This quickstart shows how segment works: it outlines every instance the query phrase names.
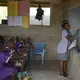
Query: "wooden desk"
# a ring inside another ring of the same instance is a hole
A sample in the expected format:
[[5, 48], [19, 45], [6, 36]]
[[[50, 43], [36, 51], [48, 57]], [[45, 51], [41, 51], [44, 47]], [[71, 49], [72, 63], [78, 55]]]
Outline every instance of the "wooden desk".
[[[12, 57], [11, 62], [15, 63], [14, 64], [14, 68], [16, 71], [16, 68], [21, 68], [21, 80], [23, 80], [23, 71], [27, 70], [25, 69], [28, 68], [29, 63], [28, 60], [28, 54], [26, 53], [20, 52], [18, 53], [14, 53], [14, 55]], [[18, 62], [19, 64], [20, 65], [17, 64]]]

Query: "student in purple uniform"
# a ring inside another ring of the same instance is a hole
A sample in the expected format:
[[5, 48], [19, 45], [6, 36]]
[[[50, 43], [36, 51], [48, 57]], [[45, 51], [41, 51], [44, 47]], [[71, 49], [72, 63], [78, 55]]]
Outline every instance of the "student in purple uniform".
[[6, 42], [7, 46], [6, 44], [5, 54], [8, 55], [9, 55], [15, 51], [14, 49], [15, 47], [15, 43], [13, 39], [9, 39], [11, 40], [8, 40], [7, 44]]
[[34, 50], [35, 50], [35, 47], [32, 42], [30, 37], [28, 37], [26, 42], [26, 46], [29, 50], [29, 53], [31, 48]]
[[21, 45], [20, 49], [22, 52], [26, 52], [25, 51], [26, 45], [25, 47], [26, 43], [26, 39], [23, 39], [22, 37], [21, 41]]
[[8, 56], [4, 55], [0, 50], [0, 80], [3, 80], [8, 77], [11, 76], [14, 71], [14, 69], [9, 67], [10, 66], [5, 66], [4, 64], [8, 58]]
[[[0, 39], [0, 80], [6, 80], [6, 78], [11, 77], [9, 76], [13, 75], [14, 69], [9, 66], [5, 66], [4, 64], [6, 63], [7, 64], [6, 62], [7, 60], [10, 56], [5, 55], [4, 50], [4, 41], [2, 42]], [[7, 79], [10, 80], [12, 79]], [[1, 39], [1, 35], [0, 37]], [[3, 47], [2, 45], [3, 44]]]
[[28, 59], [30, 62], [30, 53], [32, 47], [32, 50], [35, 50], [35, 47], [32, 42], [30, 37], [28, 37], [26, 43], [25, 42], [26, 50], [27, 54], [28, 52]]
[[[14, 48], [14, 41], [11, 39], [7, 41], [6, 46], [4, 50], [4, 54], [7, 56], [10, 56], [12, 54], [13, 55], [15, 51]], [[5, 62], [4, 64], [5, 66], [9, 66], [13, 68], [14, 66], [12, 62], [10, 61], [6, 64]]]
[[16, 35], [15, 45], [15, 49], [16, 51], [20, 51], [20, 49], [22, 45], [19, 37], [17, 36]]

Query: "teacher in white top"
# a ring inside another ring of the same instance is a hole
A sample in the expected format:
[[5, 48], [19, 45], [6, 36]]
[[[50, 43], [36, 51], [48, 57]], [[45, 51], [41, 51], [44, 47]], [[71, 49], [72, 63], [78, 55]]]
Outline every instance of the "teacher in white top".
[[58, 59], [60, 60], [60, 76], [68, 77], [67, 76], [67, 61], [69, 56], [68, 47], [70, 43], [70, 38], [71, 40], [72, 35], [70, 31], [70, 26], [67, 20], [63, 20], [65, 21], [62, 21], [62, 29], [63, 27], [62, 34], [62, 38], [59, 44], [58, 45], [57, 51], [58, 55]]

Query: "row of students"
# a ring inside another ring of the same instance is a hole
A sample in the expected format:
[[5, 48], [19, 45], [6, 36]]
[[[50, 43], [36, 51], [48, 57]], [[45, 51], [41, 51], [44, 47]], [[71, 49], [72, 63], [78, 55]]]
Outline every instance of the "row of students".
[[14, 68], [8, 65], [5, 64], [8, 64], [8, 60], [11, 55], [6, 55], [8, 54], [4, 51], [7, 50], [5, 48], [5, 44], [4, 46], [5, 41], [3, 36], [0, 36], [0, 80], [8, 80], [6, 79], [11, 80], [11, 78], [9, 78], [13, 75], [14, 71]]
[[28, 52], [30, 52], [30, 48], [33, 47], [31, 40], [29, 37], [26, 39], [19, 40], [21, 39], [17, 36], [16, 38], [13, 37], [6, 41], [5, 41], [3, 36], [0, 36], [0, 80], [2, 80], [7, 77], [13, 74], [14, 70], [13, 65], [9, 60], [9, 62], [7, 61], [10, 56], [11, 58], [12, 53], [15, 51], [20, 51], [25, 48], [26, 48], [26, 52], [30, 53]]
[[[28, 37], [27, 39], [20, 39], [17, 35], [16, 38], [13, 37], [6, 42], [7, 43], [10, 41], [14, 43], [13, 45], [15, 46], [13, 46], [16, 52], [17, 51], [23, 50], [24, 47], [26, 47], [30, 49], [33, 45], [32, 46], [31, 38]], [[6, 44], [6, 46], [7, 46], [7, 45]]]

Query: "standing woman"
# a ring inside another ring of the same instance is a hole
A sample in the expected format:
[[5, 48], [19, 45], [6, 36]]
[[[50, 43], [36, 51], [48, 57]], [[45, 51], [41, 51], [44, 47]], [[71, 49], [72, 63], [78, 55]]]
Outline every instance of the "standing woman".
[[57, 51], [59, 60], [60, 60], [60, 76], [68, 77], [67, 76], [67, 62], [69, 55], [68, 46], [69, 48], [70, 42], [72, 35], [70, 31], [70, 26], [67, 20], [65, 20], [61, 23], [63, 24], [61, 25], [63, 29], [62, 32], [62, 38], [59, 44], [58, 45]]

